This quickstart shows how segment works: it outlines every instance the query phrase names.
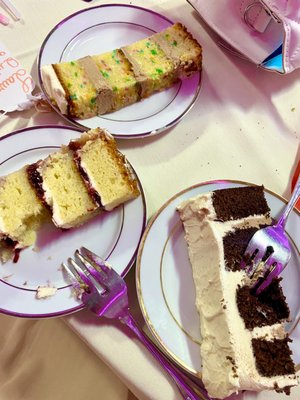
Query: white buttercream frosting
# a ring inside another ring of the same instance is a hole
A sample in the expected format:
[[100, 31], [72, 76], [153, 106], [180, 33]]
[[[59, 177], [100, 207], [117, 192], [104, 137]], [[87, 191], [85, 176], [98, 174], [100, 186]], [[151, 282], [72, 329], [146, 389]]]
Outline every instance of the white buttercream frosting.
[[67, 114], [68, 106], [65, 90], [63, 88], [52, 66], [53, 65], [46, 65], [41, 68], [42, 79], [44, 87], [46, 91], [52, 102], [56, 104], [62, 114]]
[[297, 376], [292, 375], [265, 377], [260, 375], [256, 367], [251, 342], [252, 338], [266, 338], [270, 340], [277, 338], [284, 338], [286, 334], [281, 323], [254, 329], [253, 331], [247, 330], [243, 320], [239, 313], [236, 298], [237, 287], [250, 283], [245, 271], [230, 271], [225, 268], [224, 257], [223, 238], [228, 231], [247, 226], [257, 226], [262, 223], [271, 222], [264, 216], [254, 216], [250, 218], [223, 222], [215, 220], [216, 215], [212, 202], [212, 192], [183, 202], [178, 208], [185, 232], [196, 290], [196, 306], [199, 312], [202, 341], [201, 346], [202, 370], [202, 378], [210, 396], [221, 399], [241, 390], [247, 390], [260, 391], [266, 389], [274, 389], [274, 385], [281, 388], [298, 384]]

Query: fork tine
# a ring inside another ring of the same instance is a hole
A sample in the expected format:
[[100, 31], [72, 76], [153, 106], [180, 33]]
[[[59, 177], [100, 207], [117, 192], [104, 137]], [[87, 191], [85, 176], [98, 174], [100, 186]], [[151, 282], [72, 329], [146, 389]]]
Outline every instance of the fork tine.
[[280, 271], [280, 266], [275, 265], [277, 266], [270, 265], [268, 269], [266, 271], [265, 277], [259, 283], [255, 288], [255, 290], [256, 294], [260, 294], [265, 288], [269, 286], [269, 285], [273, 280], [275, 278], [279, 275], [278, 268]]
[[81, 247], [80, 249], [80, 253], [84, 256], [86, 260], [90, 260], [95, 264], [102, 270], [108, 274], [109, 273], [112, 271], [111, 269], [105, 261], [105, 260], [88, 249], [84, 247]]
[[74, 268], [71, 269], [68, 264], [64, 263], [62, 263], [63, 270], [65, 271], [68, 277], [71, 282], [72, 285], [76, 285], [76, 286], [80, 287], [80, 282], [82, 282], [80, 276]]
[[255, 289], [257, 294], [261, 293], [273, 280], [275, 278], [279, 276], [286, 266], [277, 261], [276, 257], [274, 257], [274, 254], [270, 254], [266, 261], [265, 262], [264, 272], [264, 276], [260, 283], [257, 285]]
[[75, 254], [76, 256], [84, 266], [89, 273], [100, 283], [103, 288], [107, 289], [109, 285], [109, 278], [105, 271], [97, 264], [97, 265], [89, 258], [82, 254], [81, 253], [80, 251], [76, 250]]
[[264, 254], [264, 252], [259, 250], [260, 249], [256, 249], [252, 254], [250, 253], [246, 254], [248, 255], [248, 257], [246, 265], [246, 273], [250, 276], [256, 271], [260, 264], [263, 258]]
[[91, 289], [96, 286], [98, 287], [97, 281], [95, 281], [88, 270], [86, 271], [84, 271], [82, 267], [78, 264], [71, 258], [69, 258], [68, 261], [70, 266], [76, 271], [77, 275], [78, 276], [79, 276], [81, 281], [86, 285], [87, 285], [89, 289]]
[[64, 272], [66, 272], [75, 294], [78, 299], [82, 300], [86, 290], [90, 290], [89, 286], [83, 281], [81, 277], [77, 271], [74, 267], [69, 265], [66, 263], [62, 263], [62, 265]]
[[262, 250], [258, 250], [254, 257], [252, 263], [253, 261], [253, 265], [257, 266], [258, 265], [263, 261], [265, 260], [265, 255], [266, 253], [264, 249]]

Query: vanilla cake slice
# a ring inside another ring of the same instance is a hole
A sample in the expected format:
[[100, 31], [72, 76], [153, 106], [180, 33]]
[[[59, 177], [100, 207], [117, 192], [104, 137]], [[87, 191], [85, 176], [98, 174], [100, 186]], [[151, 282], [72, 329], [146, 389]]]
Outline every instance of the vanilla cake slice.
[[73, 151], [75, 161], [83, 179], [91, 195], [96, 203], [107, 211], [109, 211], [121, 204], [138, 196], [139, 192], [136, 179], [134, 176], [130, 166], [127, 162], [125, 156], [118, 150], [114, 138], [105, 130], [98, 128], [89, 131], [81, 135], [80, 139], [72, 140], [69, 144], [69, 149]]
[[99, 209], [96, 204], [90, 196], [78, 170], [72, 154], [67, 147], [62, 147], [60, 151], [51, 154], [46, 158], [32, 165], [28, 169], [28, 177], [32, 185], [36, 190], [40, 197], [49, 208], [52, 214], [52, 220], [56, 226], [65, 229], [79, 226], [98, 213]]
[[25, 166], [19, 170], [0, 178], [0, 257], [5, 262], [14, 250], [32, 245], [36, 239], [36, 232], [43, 221], [47, 218], [48, 214], [47, 210], [39, 199], [29, 182], [27, 176], [26, 168]]
[[79, 138], [72, 140], [66, 145], [62, 145], [59, 150], [50, 154], [45, 158], [24, 167], [6, 176], [0, 177], [0, 261], [5, 262], [14, 257], [14, 261], [17, 261], [20, 250], [34, 244], [40, 227], [46, 220], [51, 221], [59, 228], [68, 229], [80, 226], [102, 212], [109, 211], [122, 204], [137, 197], [140, 193], [137, 180], [126, 158], [118, 149], [114, 138], [106, 131], [99, 128], [82, 133]]
[[125, 157], [117, 148], [115, 140], [107, 131], [97, 128], [81, 134], [79, 138], [70, 141], [67, 146], [62, 146], [60, 150], [51, 154], [46, 158], [28, 167], [28, 178], [39, 196], [50, 209], [52, 213], [52, 219], [55, 225], [61, 228], [71, 228], [81, 225], [104, 210], [109, 211], [121, 204], [138, 196], [139, 192], [136, 179]]

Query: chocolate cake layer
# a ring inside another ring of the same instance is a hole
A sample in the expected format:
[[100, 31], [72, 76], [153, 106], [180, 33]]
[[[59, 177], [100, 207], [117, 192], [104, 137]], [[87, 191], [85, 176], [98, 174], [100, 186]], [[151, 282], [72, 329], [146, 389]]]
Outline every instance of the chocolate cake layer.
[[250, 240], [254, 234], [258, 229], [258, 228], [253, 227], [245, 229], [237, 229], [233, 232], [228, 233], [223, 239], [225, 265], [226, 270], [237, 271], [241, 269], [241, 262], [244, 254], [246, 250], [248, 244]]
[[291, 351], [289, 348], [288, 344], [291, 340], [287, 338], [283, 339], [277, 339], [270, 341], [259, 339], [252, 339], [252, 344], [255, 358], [256, 362], [256, 366], [261, 375], [268, 377], [277, 376], [295, 373], [295, 366], [291, 358]]
[[237, 304], [239, 312], [244, 321], [246, 328], [252, 330], [257, 327], [272, 325], [289, 317], [289, 310], [284, 296], [278, 279], [273, 281], [262, 293], [257, 296], [252, 292], [251, 288], [247, 286], [239, 287], [237, 291]]
[[244, 187], [224, 189], [217, 190], [213, 192], [213, 204], [216, 214], [217, 220], [224, 221], [234, 220], [254, 215], [269, 215], [270, 210], [264, 197], [264, 190], [263, 186], [248, 186]]

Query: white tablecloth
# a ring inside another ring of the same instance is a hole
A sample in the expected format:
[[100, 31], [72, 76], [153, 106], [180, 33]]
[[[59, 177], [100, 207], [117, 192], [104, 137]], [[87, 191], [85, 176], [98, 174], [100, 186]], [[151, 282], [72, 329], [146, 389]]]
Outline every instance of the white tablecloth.
[[[300, 157], [299, 137], [300, 115], [299, 95], [300, 91], [300, 70], [286, 76], [266, 72], [222, 49], [212, 37], [204, 24], [185, 0], [139, 1], [118, 1], [120, 2], [152, 8], [173, 20], [183, 22], [203, 46], [203, 81], [200, 94], [194, 106], [183, 120], [174, 127], [163, 134], [138, 140], [119, 140], [118, 145], [133, 165], [142, 183], [145, 192], [149, 218], [168, 199], [180, 190], [197, 183], [217, 179], [231, 179], [260, 184], [289, 199], [292, 174]], [[103, 320], [91, 320], [91, 314], [83, 311], [71, 316], [53, 320], [24, 320], [0, 315], [0, 399], [67, 399], [100, 398], [121, 400], [135, 396], [139, 399], [170, 400], [179, 398], [178, 393], [149, 354], [137, 343], [126, 329], [121, 330], [115, 325]], [[36, 59], [40, 46], [50, 29], [66, 16], [82, 8], [105, 3], [101, 1], [86, 3], [80, 0], [13, 0], [23, 16], [22, 21], [12, 23], [8, 26], [0, 26], [0, 39], [7, 47], [31, 72], [37, 83]], [[65, 121], [53, 112], [39, 114], [34, 108], [27, 111], [11, 113], [0, 119], [0, 136], [20, 128], [51, 123], [66, 125]], [[126, 278], [131, 287], [131, 303], [138, 320], [144, 324], [137, 305], [134, 287], [134, 269]], [[300, 398], [300, 392], [298, 388], [293, 390], [290, 399]], [[275, 399], [277, 395], [272, 394], [265, 398]]]

